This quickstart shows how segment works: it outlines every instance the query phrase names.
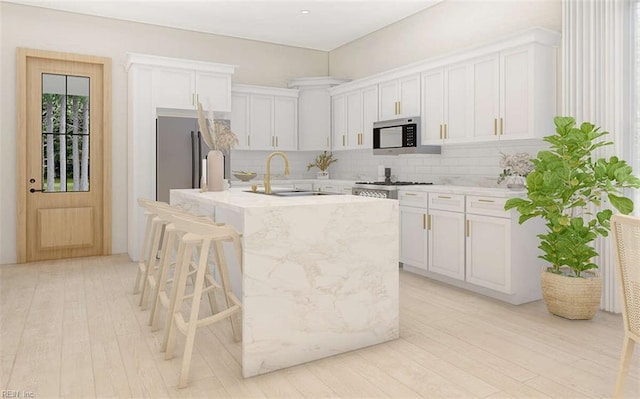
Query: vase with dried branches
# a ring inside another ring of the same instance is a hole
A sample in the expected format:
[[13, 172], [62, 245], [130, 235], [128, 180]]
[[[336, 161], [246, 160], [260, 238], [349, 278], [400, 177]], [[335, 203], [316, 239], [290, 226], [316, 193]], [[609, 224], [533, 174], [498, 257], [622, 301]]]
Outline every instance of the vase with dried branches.
[[199, 127], [203, 138], [210, 150], [207, 156], [207, 175], [206, 182], [201, 183], [203, 190], [213, 191], [222, 191], [224, 188], [224, 156], [229, 155], [231, 150], [238, 142], [237, 136], [231, 131], [229, 119], [215, 119], [213, 111], [209, 111], [209, 118], [206, 118], [205, 113], [200, 102], [197, 105]]

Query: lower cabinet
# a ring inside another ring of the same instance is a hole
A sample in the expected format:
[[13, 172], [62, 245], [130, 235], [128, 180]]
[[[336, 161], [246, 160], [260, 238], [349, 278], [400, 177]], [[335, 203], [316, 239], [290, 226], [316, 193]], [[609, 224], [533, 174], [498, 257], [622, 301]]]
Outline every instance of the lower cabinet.
[[400, 205], [400, 253], [399, 260], [403, 263], [422, 270], [427, 270], [427, 240], [428, 234], [426, 228], [427, 209]]
[[401, 190], [399, 194], [400, 210], [400, 260], [405, 270], [514, 304], [520, 304], [540, 299], [540, 274], [544, 262], [538, 258], [537, 237], [545, 228], [541, 220], [530, 220], [522, 226], [518, 224], [517, 212], [504, 210], [505, 198], [456, 194], [409, 192]]
[[511, 219], [478, 215], [467, 214], [467, 228], [466, 249], [467, 253], [466, 272], [466, 280], [471, 283], [494, 290], [511, 294], [511, 246], [510, 242], [511, 234]]

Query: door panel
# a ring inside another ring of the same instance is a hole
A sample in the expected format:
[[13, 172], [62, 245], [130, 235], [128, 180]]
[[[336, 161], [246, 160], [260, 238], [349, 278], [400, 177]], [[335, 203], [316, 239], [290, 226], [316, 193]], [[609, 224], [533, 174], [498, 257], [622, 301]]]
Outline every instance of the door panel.
[[110, 59], [19, 49], [18, 54], [18, 116], [19, 124], [18, 157], [18, 218], [17, 235], [18, 262], [109, 254], [111, 249], [110, 190], [105, 190], [110, 184], [110, 172], [105, 166], [105, 159], [110, 159], [110, 124], [105, 118], [110, 118]]

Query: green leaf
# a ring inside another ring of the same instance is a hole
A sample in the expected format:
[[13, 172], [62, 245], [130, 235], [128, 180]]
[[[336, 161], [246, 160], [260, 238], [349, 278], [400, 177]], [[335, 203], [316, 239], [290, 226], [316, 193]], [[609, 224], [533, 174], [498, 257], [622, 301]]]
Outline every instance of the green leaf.
[[625, 197], [619, 196], [612, 194], [608, 194], [608, 198], [611, 203], [620, 213], [625, 214], [629, 214], [633, 211], [634, 207], [633, 201]]

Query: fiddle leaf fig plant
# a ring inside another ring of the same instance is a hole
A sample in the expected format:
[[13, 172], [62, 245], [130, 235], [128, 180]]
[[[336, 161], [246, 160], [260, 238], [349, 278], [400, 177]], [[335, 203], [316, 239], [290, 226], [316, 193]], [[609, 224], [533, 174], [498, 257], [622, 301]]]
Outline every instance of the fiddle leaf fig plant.
[[592, 260], [598, 254], [591, 243], [599, 236], [608, 236], [612, 211], [608, 209], [602, 209], [603, 202], [608, 199], [609, 203], [622, 214], [631, 214], [635, 205], [621, 193], [624, 188], [640, 188], [640, 179], [633, 175], [631, 166], [616, 156], [608, 158], [596, 158], [595, 150], [614, 143], [600, 139], [609, 133], [601, 131], [591, 123], [585, 122], [578, 127], [573, 117], [555, 117], [556, 134], [544, 138], [550, 145], [550, 149], [541, 151], [531, 160], [535, 169], [526, 177], [527, 198], [512, 198], [505, 203], [505, 210], [515, 209], [520, 213], [519, 224], [523, 223], [532, 218], [540, 217], [546, 222], [547, 232], [539, 235], [540, 243], [539, 247], [544, 254], [539, 257], [550, 263], [550, 272], [561, 274], [568, 267], [571, 277], [584, 277], [583, 272], [599, 267]]

